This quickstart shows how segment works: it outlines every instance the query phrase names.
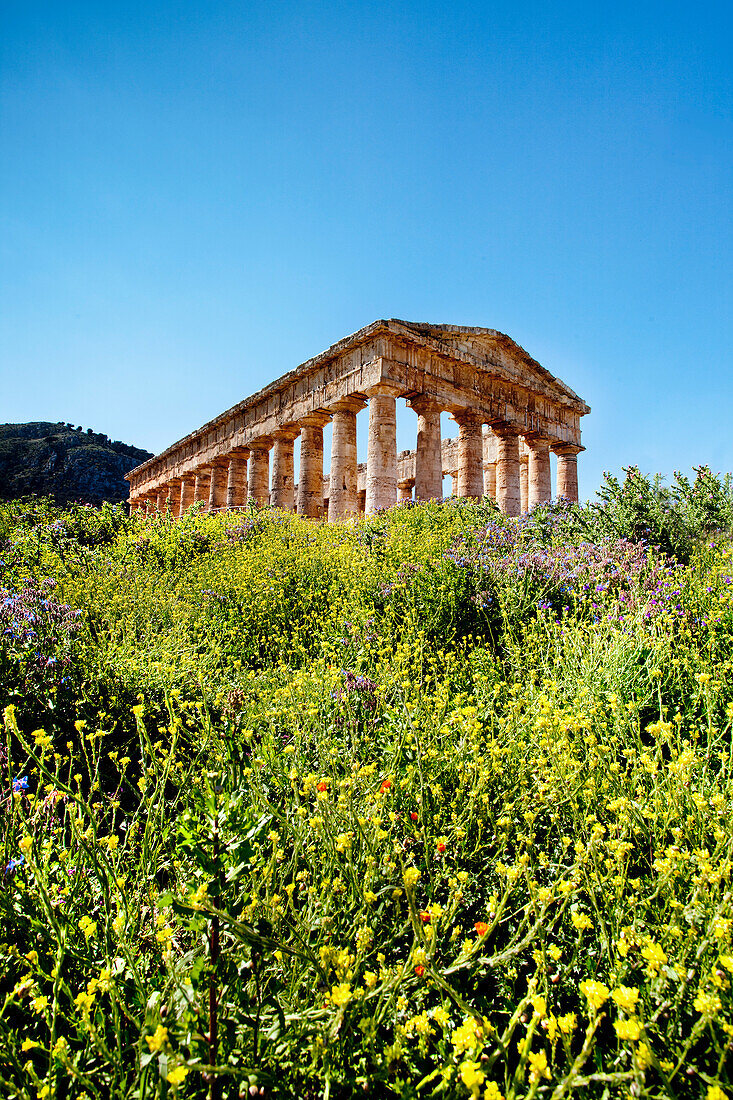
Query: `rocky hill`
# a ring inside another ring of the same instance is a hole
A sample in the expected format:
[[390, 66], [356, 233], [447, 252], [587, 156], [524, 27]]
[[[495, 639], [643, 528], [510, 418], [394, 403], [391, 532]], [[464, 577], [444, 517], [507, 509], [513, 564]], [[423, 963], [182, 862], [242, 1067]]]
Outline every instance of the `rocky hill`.
[[21, 424], [0, 424], [0, 499], [11, 499], [28, 495], [49, 495], [60, 503], [79, 501], [94, 504], [123, 501], [128, 498], [129, 485], [124, 479], [124, 473], [152, 456], [149, 452], [117, 441], [111, 441], [106, 435], [64, 423], [37, 422]]

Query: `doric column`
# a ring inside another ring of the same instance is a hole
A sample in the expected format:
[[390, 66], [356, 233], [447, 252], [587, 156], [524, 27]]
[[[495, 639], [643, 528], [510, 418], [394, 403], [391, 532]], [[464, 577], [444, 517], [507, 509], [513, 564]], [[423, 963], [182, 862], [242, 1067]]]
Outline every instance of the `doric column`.
[[292, 426], [278, 430], [274, 435], [271, 499], [272, 506], [289, 511], [294, 511], [294, 441], [299, 433], [299, 427]]
[[562, 497], [573, 502], [578, 502], [577, 455], [584, 447], [571, 444], [558, 443], [552, 445], [551, 449], [557, 455], [557, 499]]
[[249, 456], [249, 450], [241, 449], [231, 453], [229, 462], [227, 478], [226, 503], [227, 509], [234, 509], [243, 507], [247, 501], [247, 463]]
[[483, 471], [484, 495], [493, 500], [496, 500], [496, 441], [490, 426], [485, 425], [483, 429]]
[[396, 399], [400, 392], [399, 388], [388, 383], [381, 383], [367, 391], [369, 399], [369, 421], [366, 482], [366, 515], [372, 515], [395, 504], [397, 499]]
[[226, 501], [226, 493], [228, 473], [228, 462], [224, 459], [218, 459], [212, 465], [209, 491], [208, 506], [208, 510], [212, 512], [224, 508]]
[[319, 518], [323, 511], [323, 428], [330, 418], [329, 414], [323, 411], [316, 411], [305, 416], [299, 423], [301, 434], [300, 457], [297, 508], [297, 514], [311, 518]]
[[165, 510], [170, 511], [171, 515], [177, 517], [179, 510], [179, 503], [181, 478], [172, 478], [168, 483], [165, 490]]
[[358, 504], [359, 514], [362, 515], [365, 513], [366, 505], [366, 491], [365, 489], [359, 490], [357, 494], [358, 498]]
[[356, 515], [358, 511], [358, 493], [356, 419], [358, 411], [364, 407], [367, 402], [358, 398], [348, 398], [338, 402], [328, 410], [332, 413], [332, 439], [330, 475], [328, 490], [328, 518], [331, 523], [343, 517]]
[[525, 514], [528, 510], [528, 485], [529, 477], [528, 473], [529, 457], [527, 453], [520, 448], [519, 459], [520, 465], [519, 469], [520, 475], [520, 514]]
[[210, 481], [211, 469], [208, 465], [204, 465], [195, 470], [194, 495], [194, 504], [204, 503], [208, 503]]
[[166, 495], [165, 489], [161, 488], [156, 491], [155, 498], [155, 510], [160, 513], [164, 510]]
[[442, 485], [443, 477], [441, 447], [441, 430], [440, 419], [442, 407], [431, 395], [420, 395], [407, 402], [418, 415], [415, 463], [415, 499], [419, 501], [434, 499], [438, 500], [442, 499], [443, 493]]
[[458, 496], [458, 476], [457, 472], [450, 472], [451, 482], [451, 495], [455, 497]]
[[179, 498], [179, 517], [182, 517], [194, 502], [194, 494], [195, 478], [191, 474], [182, 478], [181, 482]]
[[459, 497], [479, 499], [483, 496], [483, 435], [481, 414], [468, 410], [454, 413], [453, 418], [459, 425], [457, 472], [458, 487], [456, 492]]
[[253, 441], [250, 445], [250, 452], [248, 494], [248, 501], [252, 501], [261, 506], [267, 506], [269, 502], [269, 490], [270, 472], [269, 453], [272, 441], [268, 436]]
[[397, 482], [398, 492], [398, 502], [400, 503], [413, 500], [413, 488], [416, 483], [416, 479], [410, 478], [404, 478], [406, 479], [401, 479]]
[[528, 508], [531, 509], [537, 505], [548, 501], [552, 499], [550, 458], [549, 451], [549, 440], [535, 434], [524, 436], [529, 455], [529, 467]]
[[512, 516], [519, 515], [521, 506], [519, 460], [519, 431], [508, 426], [492, 426], [497, 439], [496, 488], [496, 500], [502, 513]]

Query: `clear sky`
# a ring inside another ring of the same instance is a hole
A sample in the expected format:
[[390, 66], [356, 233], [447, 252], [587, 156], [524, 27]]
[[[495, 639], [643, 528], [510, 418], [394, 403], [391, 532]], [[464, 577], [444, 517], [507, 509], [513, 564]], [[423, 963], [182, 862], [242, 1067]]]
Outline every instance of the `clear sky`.
[[[632, 464], [667, 474], [705, 461], [718, 470], [733, 469], [732, 271], [733, 57], [730, 4], [514, 2], [324, 2], [191, 0], [100, 2], [4, 0], [0, 16], [0, 421], [65, 420], [156, 452], [343, 336], [380, 317], [486, 326], [505, 331], [582, 396], [594, 409], [582, 423], [587, 452], [579, 457], [581, 495], [591, 495], [605, 470]], [[414, 446], [415, 414], [399, 413], [399, 446]]]

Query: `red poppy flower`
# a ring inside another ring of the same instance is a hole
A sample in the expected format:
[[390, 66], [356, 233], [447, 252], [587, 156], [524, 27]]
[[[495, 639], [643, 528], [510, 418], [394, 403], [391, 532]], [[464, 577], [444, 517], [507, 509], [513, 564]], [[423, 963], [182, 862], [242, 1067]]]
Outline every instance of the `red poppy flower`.
[[380, 787], [380, 793], [384, 793], [391, 788], [393, 784], [391, 779], [385, 779], [382, 783]]
[[411, 820], [414, 822], [418, 820], [418, 815], [416, 812], [412, 811], [410, 815]]
[[425, 967], [422, 965], [418, 965], [413, 969], [418, 977], [422, 977], [425, 972]]
[[437, 845], [437, 851], [442, 854], [446, 849], [446, 844], [440, 841]]
[[422, 922], [425, 923], [429, 923], [431, 919], [431, 914], [427, 911], [420, 911], [419, 915]]
[[317, 790], [320, 792], [324, 792], [328, 789], [328, 785], [326, 781], [321, 781], [317, 786]]
[[475, 929], [478, 935], [481, 936], [485, 935], [488, 931], [489, 927], [488, 923], [481, 921], [475, 922]]

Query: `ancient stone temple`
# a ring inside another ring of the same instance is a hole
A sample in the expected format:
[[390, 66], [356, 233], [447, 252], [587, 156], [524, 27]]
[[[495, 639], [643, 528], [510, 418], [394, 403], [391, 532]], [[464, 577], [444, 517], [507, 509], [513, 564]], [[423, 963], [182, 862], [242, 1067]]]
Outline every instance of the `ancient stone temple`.
[[[581, 450], [580, 418], [591, 410], [576, 394], [505, 335], [492, 329], [411, 323], [393, 319], [375, 321], [228, 410], [129, 473], [131, 510], [169, 509], [176, 516], [198, 501], [211, 510], [241, 508], [250, 500], [313, 517], [327, 516], [329, 520], [379, 511], [400, 501], [442, 499], [444, 474], [451, 475], [453, 494], [463, 497], [493, 496], [504, 513], [514, 516], [554, 496], [578, 500], [577, 455]], [[403, 398], [416, 417], [416, 449], [396, 452], [397, 400]], [[368, 416], [367, 462], [358, 464], [356, 418], [363, 408]], [[440, 415], [447, 410], [458, 424], [458, 438], [441, 440]], [[330, 472], [324, 479], [323, 428], [332, 422]], [[550, 451], [557, 456], [557, 485], [552, 492]], [[294, 442], [300, 435], [300, 459], [297, 480], [294, 467]]]

